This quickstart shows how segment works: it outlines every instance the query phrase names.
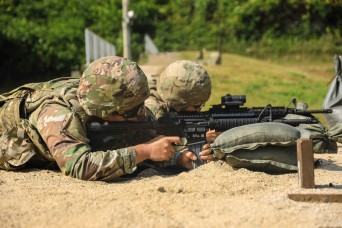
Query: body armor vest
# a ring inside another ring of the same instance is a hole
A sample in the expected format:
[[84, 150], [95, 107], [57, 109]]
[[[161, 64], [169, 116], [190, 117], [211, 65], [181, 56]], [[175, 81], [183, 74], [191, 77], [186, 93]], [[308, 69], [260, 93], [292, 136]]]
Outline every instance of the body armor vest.
[[28, 120], [29, 115], [39, 107], [47, 100], [52, 101], [68, 108], [82, 119], [85, 124], [87, 116], [77, 100], [76, 93], [80, 79], [67, 77], [65, 78], [59, 78], [46, 82], [26, 84], [6, 93], [0, 95], [0, 168], [8, 170], [12, 170], [20, 168], [34, 156], [39, 159], [48, 162], [54, 160], [51, 155], [47, 147], [41, 138], [37, 130]]

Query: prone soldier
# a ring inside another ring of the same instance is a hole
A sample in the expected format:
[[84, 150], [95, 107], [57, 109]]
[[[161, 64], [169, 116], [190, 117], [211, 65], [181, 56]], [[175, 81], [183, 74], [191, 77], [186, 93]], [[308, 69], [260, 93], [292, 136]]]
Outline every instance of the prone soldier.
[[[149, 95], [147, 80], [145, 75], [136, 63], [125, 58], [114, 56], [109, 56], [93, 61], [80, 78], [60, 78], [44, 83], [33, 83], [27, 84], [0, 96], [0, 169], [15, 170], [25, 167], [45, 167], [51, 164], [57, 164], [62, 173], [69, 176], [85, 180], [97, 180], [110, 181], [125, 174], [132, 174], [136, 169], [138, 164], [146, 160], [159, 161], [169, 160], [171, 165], [178, 165], [184, 167], [191, 168], [191, 161], [194, 159], [191, 152], [185, 152], [177, 155], [175, 160], [176, 144], [181, 144], [181, 140], [178, 136], [172, 137], [158, 136], [148, 141], [137, 144], [133, 141], [125, 140], [130, 143], [120, 148], [107, 150], [94, 150], [90, 145], [86, 130], [86, 122], [93, 118], [98, 118], [105, 121], [136, 121], [146, 118], [144, 101]], [[205, 150], [204, 154], [209, 154], [211, 150]]]
[[[152, 75], [148, 81], [150, 90], [150, 96], [145, 101], [145, 106], [158, 118], [162, 117], [168, 112], [180, 112], [184, 111], [189, 112], [196, 112], [201, 110], [205, 103], [209, 98], [211, 94], [211, 82], [210, 77], [206, 70], [198, 63], [188, 60], [180, 60], [172, 63], [165, 68], [160, 75]], [[206, 134], [206, 141], [210, 143], [213, 142], [220, 133], [210, 129]], [[205, 144], [203, 149], [209, 149], [209, 144]], [[209, 157], [204, 157], [202, 158], [206, 159]]]

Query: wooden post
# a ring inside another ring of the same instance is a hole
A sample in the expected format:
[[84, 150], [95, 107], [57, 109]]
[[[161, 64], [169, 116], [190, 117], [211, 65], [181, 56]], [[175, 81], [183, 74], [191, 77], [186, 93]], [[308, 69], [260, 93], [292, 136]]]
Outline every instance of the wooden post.
[[122, 0], [122, 19], [123, 37], [123, 57], [130, 59], [132, 58], [131, 53], [131, 32], [129, 23], [130, 17], [129, 19], [128, 14], [129, 0]]
[[303, 202], [319, 202], [338, 203], [342, 203], [342, 194], [338, 194], [332, 193], [333, 194], [321, 193], [300, 193], [298, 194], [288, 194], [288, 196], [291, 200]]
[[315, 188], [314, 173], [314, 161], [312, 145], [312, 140], [310, 139], [299, 139], [297, 142], [297, 162], [298, 166], [299, 184], [302, 188]]

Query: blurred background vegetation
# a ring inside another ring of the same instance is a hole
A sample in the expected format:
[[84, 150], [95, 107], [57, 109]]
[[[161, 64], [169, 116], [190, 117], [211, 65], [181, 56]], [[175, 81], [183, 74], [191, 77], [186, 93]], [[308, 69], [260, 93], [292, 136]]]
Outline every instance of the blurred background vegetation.
[[[314, 67], [315, 62], [331, 61], [334, 53], [342, 53], [342, 0], [195, 0], [140, 0], [130, 2], [130, 7], [135, 13], [136, 17], [132, 25], [132, 49], [133, 59], [137, 61], [144, 51], [144, 33], [149, 34], [161, 52], [178, 51], [197, 51], [203, 48], [234, 54], [278, 62], [290, 62], [299, 64], [303, 61], [312, 62]], [[44, 81], [55, 77], [68, 76], [72, 70], [82, 70], [82, 66], [85, 62], [85, 46], [84, 29], [88, 28], [115, 45], [117, 49], [118, 55], [122, 55], [122, 0], [0, 0], [0, 44], [1, 50], [0, 57], [1, 87], [11, 88], [23, 83], [35, 81]], [[270, 84], [264, 84], [256, 79], [254, 84], [245, 90], [252, 91], [270, 87], [276, 80]], [[246, 68], [252, 68], [256, 62], [246, 61]], [[271, 72], [267, 72], [267, 77], [273, 77]], [[293, 80], [290, 75], [285, 82]], [[298, 73], [293, 73], [292, 77], [298, 77]], [[305, 73], [298, 78], [306, 78]], [[304, 85], [303, 90], [311, 90]], [[259, 77], [266, 77], [259, 72]], [[299, 92], [291, 91], [295, 94]]]

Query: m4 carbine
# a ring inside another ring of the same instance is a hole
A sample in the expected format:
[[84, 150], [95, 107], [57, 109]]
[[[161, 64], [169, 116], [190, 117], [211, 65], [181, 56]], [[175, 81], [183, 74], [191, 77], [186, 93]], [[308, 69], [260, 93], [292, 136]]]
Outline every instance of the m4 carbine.
[[[155, 121], [137, 122], [106, 122], [92, 121], [87, 123], [87, 133], [92, 145], [102, 145], [108, 142], [110, 138], [118, 140], [123, 132], [128, 132], [133, 130], [154, 129], [156, 133], [161, 135], [185, 137], [187, 140], [187, 148], [197, 156], [195, 167], [204, 163], [200, 158], [198, 153], [202, 151], [202, 147], [206, 142], [206, 132], [209, 130], [214, 130], [218, 132], [222, 132], [232, 128], [244, 125], [263, 122], [278, 122], [288, 124], [293, 126], [297, 126], [301, 124], [315, 124], [320, 122], [313, 114], [320, 113], [332, 113], [332, 109], [312, 110], [304, 110], [282, 106], [274, 107], [271, 104], [264, 107], [242, 107], [246, 101], [246, 95], [232, 95], [228, 94], [221, 97], [221, 104], [213, 105], [208, 111], [198, 112], [171, 112], [167, 113], [162, 117]], [[289, 114], [296, 114], [295, 118], [288, 119], [285, 117]], [[296, 105], [296, 101], [294, 98], [291, 103]]]

